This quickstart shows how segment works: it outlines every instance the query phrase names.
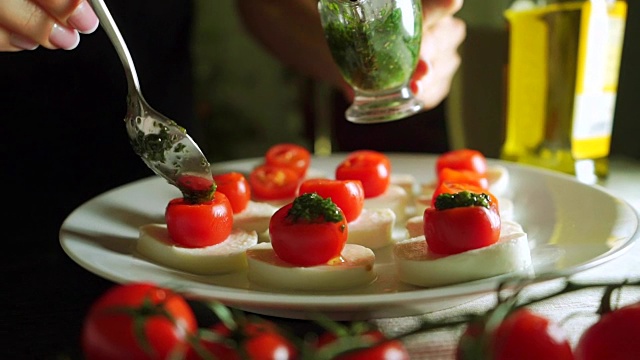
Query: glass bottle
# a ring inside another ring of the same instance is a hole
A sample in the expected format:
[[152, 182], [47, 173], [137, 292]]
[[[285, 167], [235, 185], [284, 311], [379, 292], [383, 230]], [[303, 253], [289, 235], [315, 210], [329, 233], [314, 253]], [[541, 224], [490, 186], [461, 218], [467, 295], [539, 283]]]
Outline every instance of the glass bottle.
[[544, 167], [575, 175], [583, 183], [597, 183], [608, 175], [608, 159], [617, 91], [619, 68], [623, 42], [627, 8], [625, 0], [515, 0], [505, 14], [509, 27], [509, 56], [507, 90], [506, 136], [501, 152], [503, 159]]

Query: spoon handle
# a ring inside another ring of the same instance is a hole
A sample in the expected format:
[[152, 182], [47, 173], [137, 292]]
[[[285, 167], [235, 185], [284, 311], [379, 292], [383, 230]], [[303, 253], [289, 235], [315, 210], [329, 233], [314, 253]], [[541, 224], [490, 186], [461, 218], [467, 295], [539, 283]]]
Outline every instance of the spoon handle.
[[99, 20], [102, 27], [111, 41], [124, 67], [130, 94], [140, 93], [140, 86], [135, 67], [129, 51], [121, 34], [106, 5], [103, 0], [89, 0]]

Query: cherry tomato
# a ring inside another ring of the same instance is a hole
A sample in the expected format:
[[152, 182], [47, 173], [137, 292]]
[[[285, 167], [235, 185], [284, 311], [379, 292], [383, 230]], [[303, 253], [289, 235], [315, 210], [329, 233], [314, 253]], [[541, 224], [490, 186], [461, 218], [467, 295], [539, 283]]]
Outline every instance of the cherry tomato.
[[431, 207], [426, 209], [423, 216], [424, 222], [424, 232], [429, 250], [439, 254], [450, 255], [491, 245], [497, 242], [500, 236], [501, 218], [494, 207], [487, 208], [482, 206], [467, 206], [441, 210]]
[[209, 330], [221, 337], [223, 341], [212, 341], [201, 337], [200, 344], [203, 348], [206, 356], [202, 356], [193, 348], [188, 350], [186, 360], [192, 360], [215, 357], [215, 359], [236, 360], [246, 359], [251, 360], [258, 360], [295, 359], [297, 356], [297, 350], [290, 340], [285, 337], [274, 323], [266, 320], [250, 320], [239, 324], [235, 330], [231, 330], [222, 323], [217, 323]]
[[238, 172], [227, 172], [229, 173], [220, 174], [213, 176], [213, 178], [217, 186], [217, 191], [224, 194], [228, 199], [235, 214], [242, 212], [247, 206], [251, 197], [250, 186], [244, 175]]
[[457, 149], [441, 154], [436, 161], [436, 173], [439, 174], [443, 169], [448, 168], [456, 170], [466, 170], [478, 173], [479, 174], [485, 174], [487, 169], [487, 161], [484, 155], [480, 151], [469, 149]]
[[[386, 340], [385, 336], [378, 330], [369, 330], [362, 334], [354, 335], [347, 335], [345, 336], [360, 338], [354, 340], [361, 340], [367, 346], [357, 349], [349, 350], [331, 358], [335, 360], [409, 360], [409, 355], [408, 351], [402, 342], [398, 340]], [[317, 345], [319, 349], [329, 346], [339, 339], [333, 332], [325, 332], [319, 337]]]
[[473, 171], [467, 170], [457, 170], [449, 168], [443, 168], [439, 173], [439, 183], [444, 181], [454, 183], [459, 183], [472, 185], [484, 189], [489, 189], [489, 184], [488, 180], [486, 176]]
[[346, 219], [342, 211], [336, 206], [342, 220], [335, 222], [327, 221], [323, 218], [316, 218], [308, 220], [302, 219], [294, 220], [288, 215], [294, 204], [290, 203], [277, 210], [271, 218], [269, 228], [271, 243], [276, 254], [282, 260], [294, 265], [303, 267], [325, 264], [331, 260], [339, 257], [346, 243], [348, 232]]
[[167, 205], [165, 213], [165, 218], [169, 235], [174, 242], [180, 246], [194, 248], [203, 247], [218, 244], [225, 240], [231, 232], [233, 223], [233, 211], [228, 199], [224, 194], [216, 191], [213, 196], [213, 199], [207, 202], [195, 204], [188, 203], [182, 198], [172, 199]]
[[474, 185], [463, 183], [459, 183], [444, 181], [439, 183], [438, 187], [437, 187], [432, 196], [431, 202], [431, 206], [435, 206], [435, 201], [439, 195], [444, 194], [454, 194], [465, 190], [470, 191], [476, 193], [484, 193], [490, 196], [492, 204], [495, 205], [496, 211], [500, 210], [497, 198], [493, 194], [487, 190], [483, 188]]
[[528, 360], [552, 359], [557, 360], [573, 360], [573, 355], [571, 347], [565, 332], [560, 326], [546, 318], [527, 309], [520, 309], [508, 315], [498, 326], [496, 330], [485, 339], [486, 343], [477, 343], [483, 340], [482, 325], [472, 323], [465, 331], [460, 339], [456, 355], [457, 360], [474, 359], [511, 360], [513, 359]]
[[366, 198], [372, 198], [381, 195], [386, 192], [390, 184], [391, 168], [390, 161], [387, 156], [380, 152], [369, 150], [361, 150], [350, 153], [336, 168], [335, 178], [339, 180], [361, 180]]
[[597, 322], [592, 325], [584, 332], [575, 348], [575, 358], [578, 360], [593, 360], [600, 359], [623, 360], [639, 359], [640, 351], [640, 343], [638, 339], [640, 335], [640, 303], [635, 303], [611, 311], [603, 314]]
[[302, 178], [294, 170], [285, 167], [270, 165], [260, 165], [253, 169], [249, 177], [249, 182], [252, 192], [257, 200], [273, 200], [290, 199], [295, 197]]
[[136, 359], [168, 359], [172, 353], [187, 351], [189, 338], [197, 332], [197, 324], [194, 314], [185, 299], [171, 290], [162, 288], [150, 283], [132, 283], [124, 285], [118, 285], [110, 289], [92, 304], [84, 320], [81, 341], [83, 352], [87, 360]]
[[305, 148], [296, 144], [286, 143], [282, 143], [273, 146], [268, 149], [265, 155], [265, 163], [268, 165], [281, 166], [290, 168], [296, 172], [299, 177], [304, 177], [310, 165], [311, 159], [311, 153]]
[[357, 180], [343, 180], [321, 179], [310, 179], [305, 181], [300, 185], [299, 194], [310, 193], [314, 192], [324, 198], [330, 198], [343, 212], [348, 223], [358, 218], [364, 206], [364, 190], [361, 181]]

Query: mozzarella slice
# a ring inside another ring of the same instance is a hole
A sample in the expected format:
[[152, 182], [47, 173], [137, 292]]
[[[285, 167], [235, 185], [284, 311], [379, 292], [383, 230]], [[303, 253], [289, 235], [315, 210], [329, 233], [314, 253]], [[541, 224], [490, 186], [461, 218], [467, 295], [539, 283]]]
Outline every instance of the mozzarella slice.
[[233, 220], [233, 224], [234, 228], [238, 228], [248, 232], [253, 231], [257, 233], [261, 240], [268, 240], [268, 229], [271, 216], [276, 212], [278, 208], [270, 204], [263, 202], [250, 201], [246, 209], [239, 213], [234, 215]]
[[408, 194], [402, 186], [390, 184], [386, 192], [376, 197], [370, 198], [365, 198], [364, 203], [364, 208], [368, 209], [390, 208], [396, 215], [397, 221], [404, 221], [406, 218], [406, 209], [410, 202], [410, 199]]
[[270, 243], [261, 243], [247, 250], [248, 268], [248, 279], [254, 283], [269, 288], [273, 288], [293, 290], [305, 290], [323, 291], [348, 289], [369, 284], [375, 280], [376, 275], [373, 269], [375, 258], [373, 251], [360, 245], [346, 244], [341, 256], [342, 261], [335, 264], [306, 267], [299, 267], [286, 262], [277, 257]]
[[410, 198], [413, 197], [416, 192], [417, 188], [417, 181], [414, 175], [406, 173], [391, 173], [390, 178], [390, 183], [402, 187], [406, 191]]
[[218, 244], [201, 248], [188, 248], [175, 245], [170, 238], [165, 224], [149, 224], [139, 227], [139, 238], [136, 244], [136, 252], [160, 264], [173, 268], [196, 274], [207, 275], [226, 273], [242, 270], [247, 267], [245, 251], [257, 243], [258, 238], [255, 231], [247, 232], [240, 229], [234, 229], [226, 240]]
[[453, 255], [439, 256], [428, 251], [428, 247], [424, 235], [402, 241], [394, 245], [394, 257], [399, 281], [422, 287], [434, 287], [481, 279], [508, 273], [524, 273], [529, 274], [533, 272], [531, 256], [526, 233], [522, 232], [518, 224], [507, 222], [508, 226], [502, 234], [498, 242], [490, 246]]
[[348, 224], [348, 234], [347, 243], [361, 245], [371, 249], [378, 249], [393, 243], [393, 232], [396, 219], [396, 214], [390, 209], [384, 208], [382, 209], [364, 209], [358, 218]]

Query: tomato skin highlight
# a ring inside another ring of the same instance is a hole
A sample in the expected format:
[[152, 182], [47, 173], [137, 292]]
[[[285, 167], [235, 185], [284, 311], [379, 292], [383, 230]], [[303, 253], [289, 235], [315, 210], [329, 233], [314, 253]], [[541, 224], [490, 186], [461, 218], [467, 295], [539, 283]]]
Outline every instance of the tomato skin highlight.
[[310, 165], [311, 159], [311, 154], [307, 149], [299, 145], [291, 143], [281, 143], [273, 146], [268, 149], [265, 154], [265, 164], [269, 165], [285, 167], [292, 169], [297, 173], [299, 177], [304, 177]]
[[463, 149], [452, 150], [439, 155], [436, 161], [436, 174], [440, 174], [443, 169], [448, 168], [456, 170], [468, 170], [482, 175], [486, 174], [487, 166], [487, 161], [484, 155], [479, 151], [465, 148]]
[[325, 264], [331, 260], [339, 257], [346, 243], [348, 232], [346, 219], [342, 213], [342, 220], [338, 222], [311, 221], [293, 222], [287, 217], [289, 211], [294, 205], [290, 203], [277, 210], [271, 218], [269, 226], [272, 247], [277, 256], [284, 261], [297, 266], [305, 267]]
[[480, 206], [468, 206], [442, 210], [438, 210], [432, 207], [426, 209], [423, 216], [425, 237], [430, 251], [443, 255], [451, 255], [488, 246], [497, 242], [500, 236], [501, 219], [495, 208], [487, 208]]
[[[168, 359], [173, 351], [187, 351], [188, 337], [194, 335], [197, 330], [197, 324], [195, 316], [185, 299], [171, 290], [162, 288], [150, 283], [133, 283], [124, 285], [117, 285], [110, 289], [92, 304], [84, 320], [81, 339], [83, 354], [87, 360], [138, 359]], [[141, 334], [146, 340], [141, 340], [136, 337], [134, 316], [144, 320]], [[150, 305], [165, 310], [168, 316], [157, 312], [139, 311], [134, 315], [130, 312], [142, 307], [149, 308]], [[149, 344], [151, 353], [147, 352], [141, 344], [145, 343]]]
[[187, 203], [183, 198], [172, 199], [168, 204], [165, 211], [165, 218], [169, 235], [176, 244], [183, 247], [196, 248], [214, 245], [220, 243], [226, 239], [231, 232], [233, 224], [233, 211], [228, 199], [223, 193], [215, 192], [212, 200], [204, 203], [194, 204]]
[[[493, 333], [487, 334], [486, 343], [477, 343], [483, 339], [482, 334], [483, 329], [479, 328], [477, 324], [470, 324], [460, 338], [456, 354], [456, 360], [477, 359], [506, 360], [538, 360], [542, 359], [565, 360], [574, 360], [572, 349], [565, 332], [559, 325], [542, 316], [523, 307], [508, 315], [498, 326]], [[465, 353], [471, 347], [484, 353], [479, 354], [475, 352]]]
[[213, 178], [217, 186], [217, 191], [223, 193], [228, 199], [235, 214], [242, 212], [247, 207], [251, 197], [251, 192], [249, 183], [242, 173], [236, 172], [229, 172], [222, 174], [214, 175]]
[[310, 179], [305, 181], [300, 185], [299, 194], [312, 193], [314, 192], [324, 198], [330, 198], [343, 212], [348, 223], [358, 218], [361, 213], [364, 206], [364, 190], [361, 181], [357, 180], [344, 180], [322, 179]]
[[636, 303], [613, 310], [602, 315], [598, 321], [592, 325], [583, 333], [576, 346], [575, 351], [575, 360], [595, 360], [597, 359], [628, 360], [637, 359], [640, 355], [640, 342], [638, 342], [640, 335], [640, 303]]
[[251, 171], [248, 181], [251, 187], [252, 192], [257, 200], [275, 200], [290, 199], [295, 197], [302, 179], [294, 170], [286, 167], [270, 165], [259, 165]]
[[[364, 341], [369, 341], [377, 343], [365, 348], [345, 352], [332, 358], [334, 360], [410, 360], [408, 351], [404, 345], [400, 340], [385, 340], [384, 334], [377, 330], [370, 330], [361, 334], [355, 335], [346, 335], [350, 337], [362, 337]], [[320, 349], [325, 346], [329, 346], [339, 339], [333, 332], [325, 332], [320, 335], [316, 347]]]
[[385, 193], [390, 185], [391, 167], [390, 161], [387, 156], [382, 153], [371, 150], [359, 150], [351, 153], [336, 167], [335, 178], [339, 180], [361, 180], [366, 199], [376, 197]]

